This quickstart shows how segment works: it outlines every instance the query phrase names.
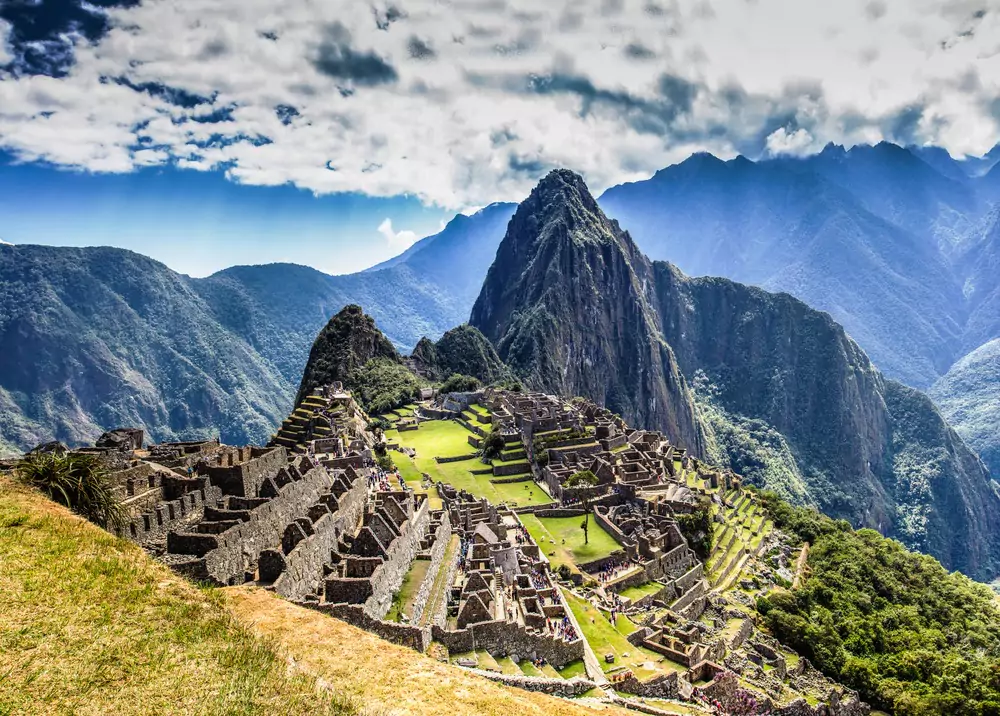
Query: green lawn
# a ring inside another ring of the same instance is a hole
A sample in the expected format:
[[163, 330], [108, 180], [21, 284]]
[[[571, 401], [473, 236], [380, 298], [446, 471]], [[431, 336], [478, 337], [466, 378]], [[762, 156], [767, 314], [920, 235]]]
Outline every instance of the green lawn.
[[562, 677], [568, 679], [578, 676], [586, 677], [586, 668], [583, 660], [576, 660], [557, 670]]
[[[587, 640], [606, 673], [624, 665], [631, 669], [640, 680], [646, 680], [661, 672], [681, 670], [681, 667], [649, 649], [633, 646], [608, 620], [601, 612], [588, 602], [567, 591], [563, 590], [568, 603]], [[611, 664], [605, 663], [605, 654], [615, 653], [615, 661]]]
[[584, 533], [580, 526], [584, 517], [568, 517], [564, 518], [538, 517], [532, 514], [519, 515], [522, 522], [533, 538], [550, 560], [553, 569], [557, 569], [562, 564], [567, 564], [577, 572], [575, 564], [584, 563], [607, 556], [622, 548], [591, 516], [589, 522], [588, 543], [584, 545]]
[[418, 491], [421, 473], [427, 473], [433, 482], [441, 481], [497, 504], [505, 501], [516, 506], [548, 504], [552, 501], [534, 481], [493, 485], [491, 475], [472, 475], [470, 470], [488, 468], [477, 458], [449, 463], [438, 463], [432, 458], [465, 455], [475, 451], [466, 440], [471, 433], [460, 424], [452, 421], [429, 421], [421, 423], [420, 430], [400, 432], [393, 430], [386, 431], [386, 440], [417, 450], [417, 457], [412, 460], [401, 453], [393, 452], [392, 457], [404, 478]]
[[664, 586], [654, 582], [647, 582], [647, 583], [636, 586], [626, 588], [619, 592], [622, 597], [626, 597], [634, 601], [638, 600], [644, 597], [655, 594], [661, 590]]
[[436, 421], [422, 421], [418, 430], [400, 432], [393, 430], [386, 431], [386, 439], [390, 442], [397, 442], [401, 445], [415, 449], [419, 458], [432, 458], [436, 456], [446, 457], [472, 453], [476, 451], [468, 442], [468, 438], [472, 433], [458, 423], [453, 421], [434, 420]]

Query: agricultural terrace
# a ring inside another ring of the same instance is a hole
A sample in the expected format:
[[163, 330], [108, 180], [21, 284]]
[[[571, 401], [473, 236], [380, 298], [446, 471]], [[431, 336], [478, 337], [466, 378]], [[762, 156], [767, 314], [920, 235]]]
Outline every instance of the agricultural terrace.
[[[432, 482], [443, 482], [461, 490], [466, 490], [478, 498], [485, 498], [494, 504], [506, 503], [515, 506], [539, 505], [551, 503], [551, 499], [531, 478], [529, 473], [525, 473], [525, 480], [521, 482], [493, 483], [494, 476], [488, 473], [490, 467], [475, 457], [476, 449], [467, 442], [473, 434], [458, 422], [449, 420], [421, 421], [418, 430], [399, 431], [393, 428], [385, 432], [386, 441], [416, 450], [416, 457], [411, 459], [402, 453], [391, 451], [391, 456], [404, 479], [418, 492], [426, 491], [421, 488], [422, 473], [428, 474]], [[456, 457], [468, 454], [469, 459], [448, 463], [438, 463], [434, 457]], [[488, 474], [473, 474], [474, 470]]]

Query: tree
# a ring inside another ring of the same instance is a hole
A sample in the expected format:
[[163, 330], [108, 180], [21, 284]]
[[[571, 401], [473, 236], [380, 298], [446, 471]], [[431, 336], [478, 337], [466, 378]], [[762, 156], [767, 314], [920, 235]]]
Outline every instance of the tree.
[[481, 458], [485, 461], [499, 458], [504, 450], [506, 443], [505, 438], [494, 428], [483, 440], [481, 450]]
[[469, 392], [477, 390], [481, 387], [481, 383], [477, 378], [456, 373], [448, 377], [438, 390], [441, 395], [454, 392]]
[[589, 507], [590, 509], [589, 501], [585, 499], [583, 502], [584, 514], [584, 520], [580, 527], [584, 531], [585, 545], [589, 544]]

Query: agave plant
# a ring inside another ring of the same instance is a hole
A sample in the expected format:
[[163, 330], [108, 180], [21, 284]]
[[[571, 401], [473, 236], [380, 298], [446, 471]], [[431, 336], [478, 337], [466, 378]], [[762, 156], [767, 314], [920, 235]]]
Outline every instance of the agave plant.
[[16, 465], [15, 474], [20, 481], [41, 491], [54, 501], [64, 505], [89, 520], [109, 530], [121, 531], [127, 523], [128, 513], [126, 509], [113, 493], [107, 470], [99, 456], [79, 453], [52, 453], [30, 453]]

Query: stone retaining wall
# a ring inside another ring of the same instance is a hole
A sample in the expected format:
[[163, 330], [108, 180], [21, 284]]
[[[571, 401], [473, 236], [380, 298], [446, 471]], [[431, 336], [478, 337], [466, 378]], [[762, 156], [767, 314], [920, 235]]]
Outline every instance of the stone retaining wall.
[[529, 463], [525, 462], [516, 463], [501, 465], [493, 465], [493, 474], [498, 477], [507, 476], [531, 472], [531, 467]]
[[566, 517], [583, 517], [585, 511], [581, 508], [561, 508], [536, 510], [534, 514], [539, 517], [551, 517], [555, 518]]
[[337, 604], [305, 602], [298, 605], [330, 615], [362, 629], [390, 642], [425, 653], [431, 642], [430, 628], [422, 628], [385, 621], [371, 617], [361, 605], [351, 604]]
[[251, 448], [251, 458], [245, 462], [231, 466], [208, 466], [203, 469], [213, 484], [221, 488], [225, 494], [241, 496], [257, 496], [264, 480], [273, 475], [288, 462], [285, 447], [275, 447], [273, 448]]
[[365, 602], [365, 611], [375, 619], [382, 619], [391, 607], [393, 597], [411, 566], [427, 527], [430, 518], [429, 511], [429, 501], [424, 500], [411, 521], [404, 524], [403, 533], [391, 543], [387, 550], [386, 558], [370, 578], [372, 593]]
[[594, 682], [577, 676], [570, 679], [543, 677], [533, 677], [518, 675], [511, 675], [480, 669], [471, 668], [466, 670], [496, 682], [530, 691], [543, 693], [566, 698], [578, 697], [596, 686]]
[[526, 628], [518, 624], [504, 621], [490, 621], [470, 625], [464, 629], [454, 630], [446, 630], [437, 626], [433, 627], [432, 634], [433, 639], [442, 643], [452, 652], [459, 653], [482, 649], [493, 655], [507, 656], [512, 655], [519, 659], [530, 658], [543, 658], [555, 668], [560, 668], [573, 661], [583, 659], [584, 645], [582, 638], [569, 642], [538, 633], [529, 632]]
[[441, 457], [435, 456], [434, 459], [438, 464], [443, 464], [468, 460], [478, 457], [478, 453], [470, 453], [456, 456]]
[[521, 474], [513, 476], [489, 480], [493, 484], [511, 484], [532, 481], [534, 477], [530, 474]]

